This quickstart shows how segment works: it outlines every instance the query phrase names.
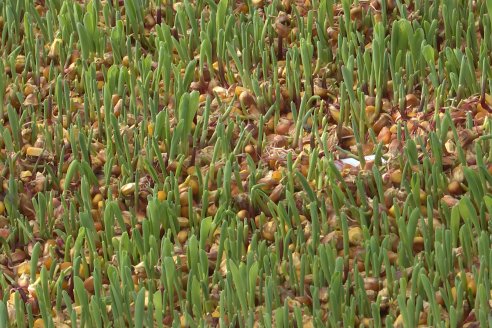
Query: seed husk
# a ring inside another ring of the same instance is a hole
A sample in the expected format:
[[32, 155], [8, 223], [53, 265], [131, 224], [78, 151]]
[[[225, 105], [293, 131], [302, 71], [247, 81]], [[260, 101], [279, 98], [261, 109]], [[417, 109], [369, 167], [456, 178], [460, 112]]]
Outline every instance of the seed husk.
[[120, 191], [123, 195], [123, 196], [127, 197], [131, 195], [135, 192], [136, 184], [132, 182], [133, 183], [128, 183], [122, 186]]

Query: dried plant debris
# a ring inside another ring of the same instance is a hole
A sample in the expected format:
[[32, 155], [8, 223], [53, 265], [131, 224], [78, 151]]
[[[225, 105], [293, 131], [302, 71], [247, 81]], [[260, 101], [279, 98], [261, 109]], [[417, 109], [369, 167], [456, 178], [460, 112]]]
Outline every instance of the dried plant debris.
[[0, 327], [194, 327], [201, 326], [264, 327], [484, 327], [491, 326], [492, 236], [492, 101], [491, 56], [492, 8], [488, 1], [410, 1], [256, 0], [243, 2], [230, 0], [173, 2], [150, 0], [39, 0], [0, 2], [0, 200]]

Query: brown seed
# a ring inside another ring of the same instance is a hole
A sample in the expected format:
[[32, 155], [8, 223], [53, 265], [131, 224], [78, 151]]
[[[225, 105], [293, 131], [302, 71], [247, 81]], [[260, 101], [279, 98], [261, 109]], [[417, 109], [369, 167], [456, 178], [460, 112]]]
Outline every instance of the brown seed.
[[332, 44], [336, 44], [338, 41], [339, 31], [331, 26], [327, 28], [327, 34], [332, 43]]
[[188, 230], [181, 230], [180, 232], [179, 230], [177, 237], [180, 244], [184, 244], [186, 241], [188, 237]]
[[444, 300], [440, 291], [438, 291], [435, 293], [435, 297], [437, 304], [438, 304], [442, 306], [445, 304], [444, 301]]
[[337, 250], [342, 250], [343, 248], [343, 233], [340, 231], [336, 230], [329, 233], [325, 236], [322, 238], [321, 242], [322, 244], [326, 244], [333, 243]]
[[[390, 11], [394, 11], [392, 10], [396, 7], [396, 3], [395, 0], [386, 0], [387, 6], [387, 10]], [[380, 0], [383, 1], [385, 0]]]
[[359, 7], [355, 7], [350, 10], [350, 16], [352, 20], [360, 19], [362, 14], [362, 7], [358, 6]]
[[323, 88], [320, 86], [315, 84], [314, 87], [314, 94], [322, 98], [326, 98], [327, 97], [329, 93], [327, 89]]
[[207, 215], [210, 216], [214, 216], [216, 214], [218, 209], [216, 205], [215, 204], [211, 204], [207, 209]]
[[187, 206], [181, 206], [181, 208], [180, 213], [182, 217], [188, 217], [189, 215], [189, 207]]
[[15, 61], [15, 68], [16, 72], [20, 74], [24, 69], [25, 63], [25, 56], [21, 55], [18, 55]]
[[148, 29], [150, 29], [156, 25], [156, 23], [153, 15], [152, 14], [148, 14], [145, 18], [144, 26]]
[[419, 99], [413, 94], [407, 94], [405, 98], [407, 108], [408, 107], [416, 107], [419, 103]]
[[25, 252], [22, 250], [18, 248], [12, 253], [11, 254], [11, 261], [15, 264], [19, 263], [25, 260], [27, 256]]
[[86, 279], [85, 279], [84, 283], [84, 287], [87, 291], [88, 293], [93, 294], [94, 292], [94, 280], [93, 276], [91, 276]]
[[256, 102], [255, 98], [250, 92], [245, 90], [246, 91], [242, 91], [239, 97], [239, 99], [240, 103], [244, 105], [245, 107], [256, 106]]
[[0, 238], [8, 239], [6, 238], [8, 238], [10, 234], [10, 230], [6, 228], [0, 228]]
[[391, 126], [392, 118], [386, 113], [384, 113], [380, 115], [380, 116], [377, 120], [373, 125], [373, 128], [374, 132], [379, 134], [382, 129], [386, 128], [387, 130]]
[[98, 232], [103, 230], [103, 226], [101, 222], [100, 221], [96, 221], [95, 223], [94, 221], [94, 227], [97, 233]]
[[178, 221], [180, 228], [185, 228], [189, 227], [189, 219], [186, 217], [178, 217]]
[[386, 90], [388, 94], [392, 94], [393, 92], [393, 82], [394, 81], [390, 80], [387, 82], [386, 89]]
[[451, 195], [458, 195], [462, 193], [462, 189], [460, 183], [456, 181], [452, 180], [448, 185], [448, 190]]
[[455, 198], [452, 196], [448, 195], [444, 195], [441, 199], [441, 201], [447, 205], [448, 207], [452, 207], [458, 204], [459, 200]]
[[286, 38], [289, 36], [291, 28], [290, 27], [290, 19], [287, 14], [283, 12], [279, 12], [278, 16], [276, 19], [274, 27], [276, 32], [280, 38]]
[[[414, 252], [419, 253], [424, 250], [424, 238], [420, 236], [415, 236], [413, 242], [413, 248]], [[425, 217], [425, 214], [424, 215]]]
[[395, 264], [398, 258], [398, 254], [392, 251], [388, 251], [387, 254], [389, 261], [391, 264]]
[[123, 105], [123, 100], [121, 99], [119, 99], [113, 109], [113, 112], [117, 118], [119, 117], [122, 111]]
[[366, 277], [368, 278], [364, 278], [364, 288], [366, 291], [369, 290], [376, 291], [376, 292], [380, 290], [381, 286], [381, 283], [379, 278], [371, 277]]
[[290, 122], [286, 120], [279, 121], [276, 128], [276, 133], [280, 135], [287, 135], [289, 131], [290, 127]]
[[260, 220], [261, 216], [260, 215], [256, 215], [258, 216], [255, 216], [254, 221], [255, 221], [255, 225], [258, 229], [260, 226]]
[[272, 191], [269, 197], [274, 203], [277, 203], [279, 201], [284, 190], [284, 186], [282, 184], [278, 184]]
[[32, 314], [37, 315], [39, 315], [40, 309], [39, 310], [39, 305], [38, 301], [36, 297], [31, 297], [27, 300], [27, 304], [29, 304], [31, 308]]
[[179, 194], [180, 205], [181, 203], [182, 207], [184, 205], [188, 205], [188, 191], [184, 191]]
[[264, 238], [269, 241], [274, 241], [275, 239], [276, 223], [273, 221], [269, 221], [263, 225], [262, 234], [263, 238]]
[[72, 265], [72, 263], [70, 262], [63, 262], [59, 264], [59, 266], [60, 270], [64, 270], [71, 267]]
[[246, 219], [248, 216], [248, 211], [244, 209], [242, 210], [240, 210], [237, 214], [238, 218], [242, 220]]

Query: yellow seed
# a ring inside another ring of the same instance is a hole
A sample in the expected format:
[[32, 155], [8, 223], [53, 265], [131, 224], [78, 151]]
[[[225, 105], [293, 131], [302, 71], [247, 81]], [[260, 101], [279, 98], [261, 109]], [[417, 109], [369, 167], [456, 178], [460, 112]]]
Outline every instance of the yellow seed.
[[245, 91], [249, 91], [249, 90], [241, 86], [236, 86], [235, 90], [234, 92], [237, 97], [239, 97], [242, 92]]
[[391, 217], [395, 217], [395, 209], [394, 204], [388, 211], [388, 212]]
[[129, 58], [128, 56], [124, 56], [122, 60], [122, 64], [127, 67], [129, 66]]
[[456, 287], [452, 287], [451, 291], [452, 297], [454, 302], [456, 302], [457, 298], [457, 291]]
[[276, 181], [275, 182], [279, 183], [282, 177], [282, 173], [279, 171], [273, 171], [272, 175], [272, 179]]
[[103, 197], [101, 193], [96, 194], [93, 198], [92, 201], [93, 206], [98, 206], [99, 202], [103, 200]]
[[362, 229], [359, 227], [353, 227], [348, 230], [349, 243], [352, 245], [357, 246], [355, 245], [359, 245], [362, 243], [363, 239]]
[[23, 171], [20, 173], [20, 177], [21, 181], [26, 182], [28, 182], [32, 177], [32, 172], [30, 171]]
[[403, 316], [404, 315], [400, 314], [395, 321], [393, 327], [396, 328], [402, 328], [404, 327], [404, 323]]
[[194, 196], [198, 195], [199, 189], [199, 187], [198, 182], [196, 178], [193, 178], [188, 181], [188, 185], [191, 189]]
[[46, 269], [50, 270], [51, 266], [53, 262], [52, 258], [48, 256], [43, 262], [43, 266], [44, 265]]
[[148, 129], [148, 136], [152, 136], [154, 132], [154, 125], [153, 123], [149, 123], [147, 127]]
[[467, 288], [470, 293], [474, 296], [475, 296], [477, 292], [477, 288], [474, 276], [473, 275], [471, 272], [467, 272], [466, 274], [466, 278]]
[[190, 176], [195, 175], [196, 173], [196, 166], [191, 166], [186, 169], [186, 173]]
[[30, 272], [30, 266], [29, 262], [24, 262], [18, 266], [17, 271], [18, 276], [20, 276], [24, 274], [29, 274]]
[[491, 95], [486, 93], [485, 95], [485, 99], [486, 103], [490, 106], [492, 106], [492, 97]]
[[33, 328], [44, 328], [45, 326], [43, 319], [39, 318], [34, 321]]
[[245, 146], [245, 152], [251, 155], [251, 156], [253, 155], [255, 151], [254, 146], [253, 146], [249, 144]]
[[3, 202], [1, 200], [0, 203], [0, 215], [4, 213], [5, 209], [5, 206]]
[[425, 191], [421, 190], [420, 189], [420, 193], [419, 197], [421, 202], [425, 202], [427, 198], [427, 195]]
[[86, 266], [81, 264], [79, 268], [79, 276], [83, 279], [87, 278], [87, 273]]
[[161, 190], [162, 191], [158, 191], [158, 200], [162, 202], [163, 201], [166, 199], [167, 195], [165, 191]]
[[400, 184], [402, 179], [402, 174], [400, 170], [398, 169], [392, 172], [390, 177], [392, 182], [396, 184]]
[[31, 94], [34, 93], [34, 87], [30, 84], [26, 84], [25, 88], [24, 89], [24, 95], [26, 96]]
[[340, 111], [336, 108], [334, 106], [330, 106], [329, 110], [332, 118], [338, 123], [339, 123], [340, 119]]
[[472, 280], [468, 283], [467, 287], [470, 292], [473, 296], [476, 296], [477, 291], [477, 287], [475, 281], [476, 280]]
[[26, 155], [28, 156], [37, 157], [41, 156], [42, 152], [43, 154], [43, 150], [42, 148], [34, 147], [28, 147], [26, 151]]

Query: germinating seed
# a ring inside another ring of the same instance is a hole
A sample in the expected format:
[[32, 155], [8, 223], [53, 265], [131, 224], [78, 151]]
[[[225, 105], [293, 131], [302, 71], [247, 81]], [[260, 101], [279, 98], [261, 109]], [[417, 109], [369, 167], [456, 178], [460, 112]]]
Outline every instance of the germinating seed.
[[490, 244], [492, 208], [492, 97], [489, 53], [492, 10], [489, 2], [367, 1], [209, 1], [175, 2], [171, 6], [154, 0], [77, 2], [48, 0], [38, 4], [28, 1], [0, 3], [0, 71], [5, 72], [0, 83], [0, 267], [0, 320], [13, 327], [128, 326], [288, 326], [293, 319], [300, 326], [489, 326], [491, 307]]

